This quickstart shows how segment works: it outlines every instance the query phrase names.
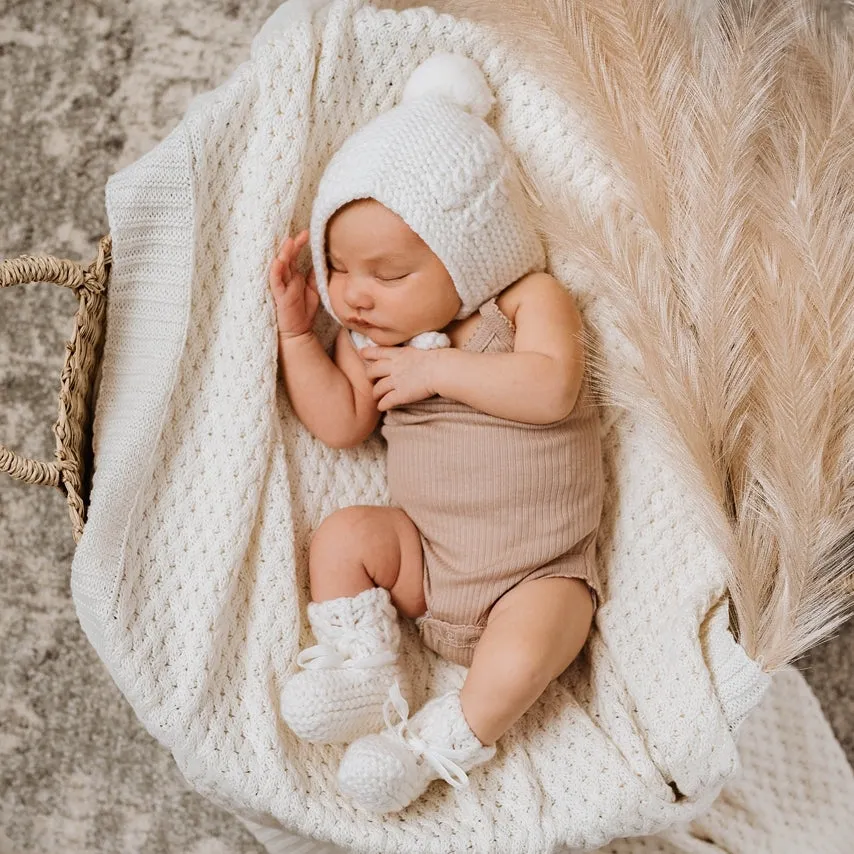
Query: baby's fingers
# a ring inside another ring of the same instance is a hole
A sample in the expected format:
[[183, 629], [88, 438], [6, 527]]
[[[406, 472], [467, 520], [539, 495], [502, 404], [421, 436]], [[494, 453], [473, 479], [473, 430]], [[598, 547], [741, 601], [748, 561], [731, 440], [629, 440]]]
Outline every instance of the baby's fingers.
[[292, 277], [298, 275], [299, 271], [297, 268], [297, 261], [300, 254], [307, 241], [308, 233], [303, 231], [293, 242], [291, 248], [291, 253], [287, 259], [290, 266], [290, 272]]
[[278, 252], [278, 256], [289, 262], [291, 258], [296, 256], [307, 242], [308, 238], [308, 231], [304, 230], [295, 237], [289, 235], [281, 242]]
[[284, 263], [289, 264], [293, 251], [293, 244], [294, 242], [292, 237], [288, 236], [281, 244], [277, 254], [277, 258], [282, 260]]
[[272, 261], [269, 272], [269, 281], [270, 287], [274, 289], [274, 291], [283, 289], [284, 283], [282, 280], [282, 273], [285, 265], [283, 260], [277, 256]]
[[302, 298], [304, 280], [300, 274], [292, 275], [290, 269], [282, 259], [276, 257], [271, 264], [269, 279], [270, 287], [275, 300], [280, 303], [283, 299], [292, 302]]

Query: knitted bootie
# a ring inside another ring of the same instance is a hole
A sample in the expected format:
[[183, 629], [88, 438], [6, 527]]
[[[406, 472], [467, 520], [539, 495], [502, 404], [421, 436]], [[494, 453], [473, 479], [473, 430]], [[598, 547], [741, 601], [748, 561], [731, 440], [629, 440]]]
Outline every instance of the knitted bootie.
[[[428, 702], [409, 721], [407, 704], [395, 683], [391, 688], [383, 710], [386, 726], [383, 732], [362, 737], [348, 747], [339, 766], [338, 783], [340, 791], [357, 806], [376, 813], [386, 813], [401, 810], [421, 795], [432, 781], [441, 778], [457, 789], [469, 786], [466, 772], [492, 758], [496, 752], [495, 746], [484, 746], [471, 730], [462, 712], [459, 691], [453, 691]], [[393, 725], [391, 720], [392, 709], [399, 715], [400, 722]]]
[[405, 678], [398, 661], [400, 630], [397, 612], [386, 589], [377, 586], [352, 597], [343, 597], [307, 605], [308, 617], [318, 644], [302, 651], [296, 661], [304, 669], [285, 682], [281, 696], [281, 715], [288, 725], [301, 740], [323, 743], [346, 743], [366, 734], [380, 730], [383, 725], [383, 703], [392, 684]]

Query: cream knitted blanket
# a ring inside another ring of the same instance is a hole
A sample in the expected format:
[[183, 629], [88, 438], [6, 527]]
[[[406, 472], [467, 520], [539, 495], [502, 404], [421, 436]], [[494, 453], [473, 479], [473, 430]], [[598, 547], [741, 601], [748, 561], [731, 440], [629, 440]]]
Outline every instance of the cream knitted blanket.
[[[309, 535], [329, 513], [348, 504], [387, 504], [383, 443], [377, 434], [358, 449], [331, 451], [302, 428], [277, 382], [275, 321], [265, 273], [282, 234], [307, 227], [313, 193], [326, 160], [353, 129], [396, 102], [408, 74], [434, 50], [459, 51], [479, 61], [498, 99], [493, 126], [539, 177], [573, 187], [580, 204], [607, 204], [612, 178], [585, 137], [584, 122], [526, 72], [486, 30], [424, 8], [379, 11], [360, 0], [339, 0], [311, 15], [308, 2], [292, 0], [255, 40], [251, 57], [219, 88], [196, 99], [175, 130], [149, 154], [111, 178], [106, 193], [114, 256], [106, 340], [95, 428], [96, 463], [89, 519], [73, 561], [72, 590], [84, 630], [147, 730], [171, 751], [193, 787], [238, 815], [365, 852], [548, 852], [560, 844], [592, 848], [616, 837], [654, 833], [703, 813], [740, 766], [734, 732], [770, 682], [734, 641], [728, 630], [722, 557], [698, 531], [692, 497], [632, 414], [606, 414], [603, 427], [608, 492], [599, 545], [607, 593], [585, 655], [558, 680], [502, 741], [496, 760], [473, 773], [468, 791], [435, 788], [391, 822], [357, 812], [337, 794], [334, 777], [342, 749], [300, 744], [278, 718], [278, 693], [301, 647], [312, 642], [305, 619]], [[464, 671], [421, 648], [412, 625], [404, 626], [404, 655], [413, 676], [412, 709], [437, 692], [462, 683]], [[628, 366], [626, 351], [591, 289], [572, 284], [587, 322], [598, 330], [605, 359]], [[321, 311], [317, 332], [330, 344], [336, 328]], [[553, 253], [551, 269], [565, 280], [564, 259]]]
[[[803, 676], [789, 666], [778, 672], [760, 704], [746, 720], [739, 732], [740, 772], [728, 782], [707, 813], [689, 822], [679, 822], [657, 835], [615, 840], [593, 854], [849, 854], [854, 833], [854, 773]], [[314, 842], [282, 830], [247, 822], [247, 826], [270, 854], [340, 854], [343, 849], [326, 843]], [[558, 854], [579, 854], [579, 849], [560, 848]]]

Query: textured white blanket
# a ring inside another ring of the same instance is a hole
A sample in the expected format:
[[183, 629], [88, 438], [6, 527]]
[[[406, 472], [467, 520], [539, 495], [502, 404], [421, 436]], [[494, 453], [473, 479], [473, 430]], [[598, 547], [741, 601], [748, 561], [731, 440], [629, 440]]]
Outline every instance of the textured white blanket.
[[[300, 647], [312, 641], [305, 620], [309, 535], [332, 510], [355, 503], [387, 504], [383, 447], [378, 433], [358, 449], [334, 451], [314, 439], [295, 418], [277, 381], [275, 320], [265, 273], [282, 234], [307, 227], [312, 195], [327, 159], [353, 129], [395, 103], [408, 74], [434, 50], [462, 51], [480, 63], [498, 99], [493, 125], [531, 170], [574, 189], [580, 204], [608, 204], [610, 174], [585, 137], [583, 121], [541, 86], [483, 29], [424, 8], [380, 11], [358, 0], [338, 0], [314, 15], [281, 16], [255, 40], [252, 57], [221, 87], [197, 99], [171, 135], [145, 157], [111, 178], [106, 191], [114, 259], [95, 438], [96, 465], [89, 519], [73, 563], [72, 588], [83, 628], [148, 731], [168, 748], [191, 785], [223, 806], [261, 824], [270, 822], [365, 853], [547, 852], [557, 846], [592, 847], [622, 836], [654, 833], [705, 812], [740, 763], [733, 731], [761, 697], [769, 680], [728, 634], [722, 557], [699, 532], [692, 497], [632, 414], [606, 413], [603, 429], [608, 489], [599, 546], [607, 593], [586, 652], [502, 741], [495, 761], [474, 772], [466, 792], [436, 788], [391, 821], [358, 813], [337, 794], [334, 777], [342, 749], [301, 745], [278, 719], [278, 693]], [[413, 677], [412, 707], [463, 679], [464, 671], [421, 648], [412, 625], [405, 626], [404, 655]], [[570, 283], [611, 362], [629, 369], [629, 356], [591, 285]], [[336, 328], [322, 311], [317, 331], [330, 344]], [[552, 254], [551, 270], [567, 280], [565, 260]]]
[[[854, 827], [854, 773], [803, 676], [788, 666], [775, 675], [772, 685], [755, 711], [748, 717], [739, 731], [740, 772], [729, 781], [707, 813], [689, 822], [679, 822], [657, 835], [616, 840], [597, 850], [593, 854], [850, 854]], [[247, 822], [248, 827], [271, 854], [339, 854], [344, 849], [325, 843], [311, 843], [293, 833]], [[560, 848], [559, 854], [580, 854], [579, 849]]]

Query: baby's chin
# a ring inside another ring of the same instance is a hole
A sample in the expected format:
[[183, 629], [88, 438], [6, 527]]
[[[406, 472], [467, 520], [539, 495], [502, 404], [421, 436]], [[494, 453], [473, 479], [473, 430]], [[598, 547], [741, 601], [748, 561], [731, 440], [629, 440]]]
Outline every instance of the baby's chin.
[[379, 346], [395, 346], [408, 340], [412, 337], [388, 328], [382, 329], [374, 327], [365, 327], [350, 326], [349, 328], [364, 335], [372, 340]]

